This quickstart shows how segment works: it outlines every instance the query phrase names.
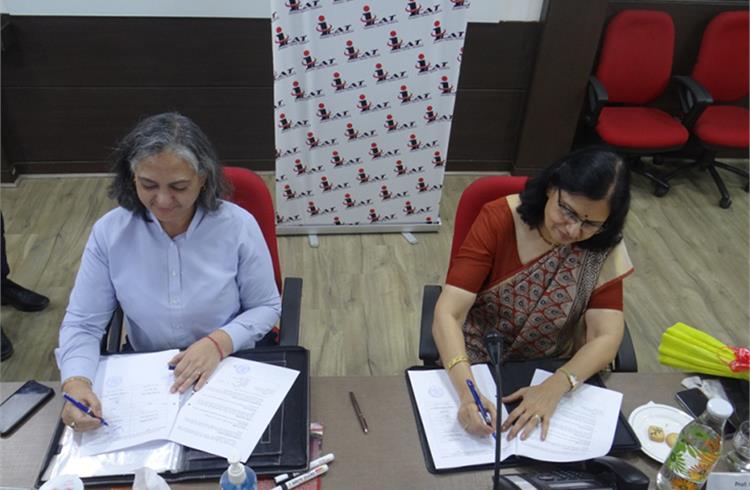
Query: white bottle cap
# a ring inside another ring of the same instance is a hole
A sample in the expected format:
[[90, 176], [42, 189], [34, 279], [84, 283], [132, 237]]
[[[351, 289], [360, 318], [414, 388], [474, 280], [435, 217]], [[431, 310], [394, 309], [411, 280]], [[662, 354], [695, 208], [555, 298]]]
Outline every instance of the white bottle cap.
[[721, 398], [716, 397], [710, 399], [707, 404], [707, 410], [711, 416], [720, 419], [726, 419], [731, 416], [734, 410], [732, 405], [727, 401]]
[[229, 465], [228, 472], [228, 478], [229, 482], [233, 484], [238, 486], [245, 482], [246, 478], [246, 472], [245, 467], [240, 460], [239, 456], [235, 456], [228, 458]]

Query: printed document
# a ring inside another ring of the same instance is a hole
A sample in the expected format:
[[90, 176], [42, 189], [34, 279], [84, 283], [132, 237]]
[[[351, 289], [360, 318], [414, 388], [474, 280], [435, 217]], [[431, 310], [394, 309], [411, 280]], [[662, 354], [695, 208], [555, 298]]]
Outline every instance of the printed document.
[[100, 362], [93, 388], [102, 403], [103, 418], [110, 424], [82, 434], [80, 450], [84, 457], [136, 446], [150, 441], [167, 440], [227, 458], [237, 454], [245, 461], [250, 455], [299, 374], [297, 370], [231, 357], [223, 360], [199, 392], [188, 390], [185, 394], [169, 393], [175, 377], [167, 362], [178, 354], [177, 349], [153, 353], [120, 355], [105, 357]]
[[[608, 454], [612, 446], [623, 394], [610, 390], [585, 384], [562, 398], [550, 421], [550, 426], [546, 440], [541, 442], [539, 427], [524, 441], [517, 437], [507, 442], [506, 434], [501, 434], [501, 461], [512, 455], [524, 456], [542, 461], [559, 462], [580, 461]], [[422, 423], [436, 469], [488, 464], [494, 461], [494, 438], [473, 436], [464, 431], [457, 419], [459, 400], [445, 370], [415, 370], [408, 373]], [[473, 365], [472, 370], [478, 388], [487, 399], [494, 400], [496, 396], [496, 388], [488, 365]], [[530, 385], [540, 384], [553, 373], [537, 369]], [[505, 420], [508, 415], [504, 405], [501, 409], [501, 420]]]

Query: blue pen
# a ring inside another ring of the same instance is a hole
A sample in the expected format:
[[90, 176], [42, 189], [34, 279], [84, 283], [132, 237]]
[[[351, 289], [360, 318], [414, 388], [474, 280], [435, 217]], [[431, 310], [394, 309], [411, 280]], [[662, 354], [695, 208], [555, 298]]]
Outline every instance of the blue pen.
[[[491, 425], [491, 417], [483, 405], [476, 389], [472, 380], [468, 379], [467, 378], [466, 382], [469, 389], [474, 399], [475, 403], [478, 407], [483, 418], [487, 425]], [[493, 437], [497, 437], [495, 433], [492, 433]]]
[[63, 392], [63, 397], [74, 406], [86, 414], [92, 417], [99, 419], [103, 425], [108, 426], [110, 425], [102, 418], [96, 416], [91, 408], [85, 405], [68, 394]]

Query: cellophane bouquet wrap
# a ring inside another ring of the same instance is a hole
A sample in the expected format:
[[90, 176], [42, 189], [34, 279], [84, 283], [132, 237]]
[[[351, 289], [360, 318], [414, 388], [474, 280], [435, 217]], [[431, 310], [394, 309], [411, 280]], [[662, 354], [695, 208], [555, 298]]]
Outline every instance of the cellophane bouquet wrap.
[[750, 365], [750, 350], [746, 347], [739, 347], [729, 346], [710, 335], [700, 330], [682, 323], [676, 323], [664, 332], [659, 347], [659, 361], [663, 364], [687, 371], [726, 377], [748, 380]]

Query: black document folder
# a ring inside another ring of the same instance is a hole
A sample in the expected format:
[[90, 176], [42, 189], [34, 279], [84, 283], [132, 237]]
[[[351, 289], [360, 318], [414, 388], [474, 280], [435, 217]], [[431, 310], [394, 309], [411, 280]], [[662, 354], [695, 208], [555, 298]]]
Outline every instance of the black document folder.
[[[272, 419], [246, 463], [259, 475], [272, 474], [305, 470], [308, 464], [309, 426], [309, 353], [305, 348], [294, 346], [272, 346], [242, 351], [232, 354], [236, 357], [272, 364], [296, 370], [300, 372], [282, 404]], [[196, 480], [218, 480], [227, 467], [227, 459], [186, 447], [184, 454], [182, 467], [177, 471], [161, 473], [161, 476], [168, 482]], [[60, 421], [54, 434], [36, 483], [38, 488], [43, 482], [42, 478], [54, 455], [59, 452], [59, 444], [65, 427]], [[85, 485], [116, 485], [133, 483], [134, 474], [82, 478]]]
[[[566, 361], [558, 359], [542, 359], [540, 360], [516, 361], [505, 362], [501, 370], [502, 394], [506, 396], [521, 388], [529, 385], [534, 373], [537, 368], [553, 372]], [[434, 367], [416, 366], [406, 370], [406, 379], [424, 458], [427, 469], [430, 473], [435, 474], [492, 469], [493, 464], [479, 464], [453, 468], [437, 469], [434, 463], [408, 374], [410, 370], [443, 369]], [[612, 449], [609, 454], [619, 454], [640, 449], [640, 444], [635, 434], [621, 411], [617, 423]], [[534, 464], [539, 464], [534, 460], [518, 456], [511, 456], [501, 462], [501, 467], [510, 467]], [[605, 387], [601, 377], [596, 375], [585, 382], [600, 387]], [[515, 408], [516, 404], [505, 404], [509, 413]], [[494, 369], [489, 365], [490, 370]]]

